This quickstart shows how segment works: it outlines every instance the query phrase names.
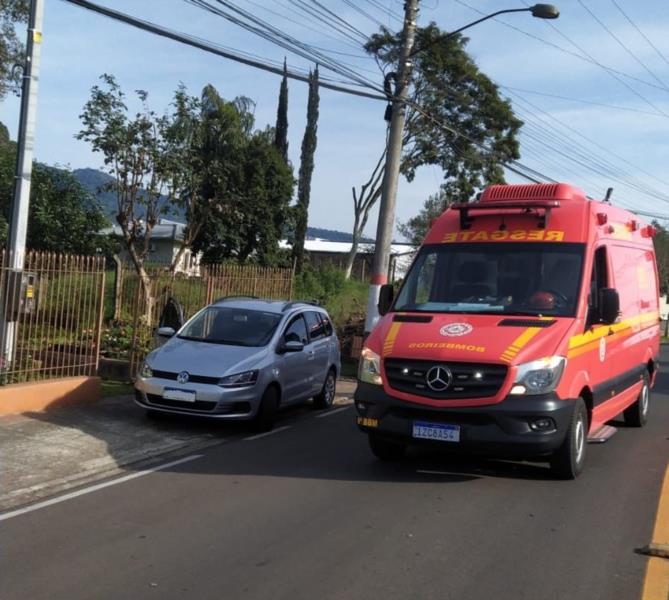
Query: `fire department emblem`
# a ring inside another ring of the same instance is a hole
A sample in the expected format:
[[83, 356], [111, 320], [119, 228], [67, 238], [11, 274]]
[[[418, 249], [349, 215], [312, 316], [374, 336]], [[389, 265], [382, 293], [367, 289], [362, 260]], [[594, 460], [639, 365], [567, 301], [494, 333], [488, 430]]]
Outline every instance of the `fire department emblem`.
[[472, 325], [465, 323], [451, 323], [440, 328], [440, 334], [444, 336], [451, 337], [457, 337], [465, 335], [470, 333], [473, 329]]

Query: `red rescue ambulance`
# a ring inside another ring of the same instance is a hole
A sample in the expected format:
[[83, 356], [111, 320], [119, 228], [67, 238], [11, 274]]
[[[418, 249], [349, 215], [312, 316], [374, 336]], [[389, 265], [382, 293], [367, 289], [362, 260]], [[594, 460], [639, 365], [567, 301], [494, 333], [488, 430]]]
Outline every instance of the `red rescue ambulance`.
[[373, 454], [386, 460], [402, 457], [408, 444], [429, 443], [495, 456], [526, 458], [545, 457], [558, 477], [575, 478], [583, 469], [588, 435], [604, 439], [612, 429], [604, 424], [623, 411], [626, 424], [640, 428], [647, 421], [650, 393], [659, 365], [659, 311], [657, 271], [652, 240], [655, 230], [624, 209], [587, 198], [581, 190], [566, 184], [498, 185], [487, 188], [476, 202], [451, 206], [432, 226], [394, 302], [391, 286], [382, 286], [379, 306], [382, 317], [363, 346], [355, 397], [359, 426], [368, 436]]

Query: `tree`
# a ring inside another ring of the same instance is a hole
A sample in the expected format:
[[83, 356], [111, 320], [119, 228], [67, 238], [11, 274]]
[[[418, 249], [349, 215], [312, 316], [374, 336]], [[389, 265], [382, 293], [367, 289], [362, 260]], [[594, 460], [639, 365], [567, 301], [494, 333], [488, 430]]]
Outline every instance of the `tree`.
[[288, 140], [287, 136], [288, 132], [288, 89], [287, 66], [285, 58], [284, 61], [284, 73], [281, 81], [275, 131], [274, 144], [285, 162], [288, 163]]
[[129, 116], [124, 94], [113, 76], [105, 74], [101, 76], [102, 86], [95, 85], [81, 115], [82, 127], [76, 137], [89, 142], [95, 152], [101, 152], [108, 173], [114, 177], [112, 188], [117, 198], [117, 212], [116, 216], [128, 254], [140, 280], [140, 287], [144, 301], [146, 319], [150, 318], [152, 305], [151, 282], [145, 266], [149, 251], [152, 231], [162, 215], [168, 214], [170, 208], [182, 203], [191, 215], [206, 219], [205, 211], [193, 208], [199, 197], [193, 192], [197, 179], [192, 170], [198, 165], [194, 158], [193, 127], [198, 109], [197, 99], [188, 98], [181, 86], [174, 95], [173, 112], [160, 116], [149, 108], [147, 91], [136, 91], [142, 108], [133, 116]]
[[[99, 233], [109, 224], [102, 211], [93, 198], [81, 185], [69, 170], [52, 167], [35, 162], [33, 168], [27, 236], [27, 248], [34, 250], [90, 255], [99, 252], [108, 253], [110, 242], [106, 236]], [[4, 126], [0, 123], [0, 243], [6, 243], [8, 235], [8, 226], [15, 186], [16, 144], [10, 141]]]
[[405, 223], [399, 225], [398, 228], [401, 234], [409, 240], [413, 245], [418, 246], [422, 243], [433, 222], [453, 203], [453, 198], [449, 196], [446, 190], [443, 188], [436, 194], [429, 196], [420, 212]]
[[368, 181], [361, 185], [359, 193], [354, 186], [352, 190], [354, 209], [354, 223], [352, 237], [352, 245], [348, 255], [345, 271], [345, 279], [350, 279], [360, 241], [362, 238], [368, 218], [370, 208], [374, 205], [380, 196], [381, 192], [380, 184], [383, 179], [386, 150], [384, 149]]
[[[485, 185], [504, 182], [503, 163], [519, 158], [518, 132], [523, 123], [514, 116], [510, 103], [500, 97], [498, 88], [478, 67], [466, 51], [467, 38], [460, 35], [449, 38], [433, 23], [417, 30], [415, 48], [427, 48], [414, 54], [412, 75], [400, 171], [411, 182], [420, 166], [433, 165], [441, 168], [444, 175], [444, 191], [448, 197], [464, 201]], [[397, 63], [401, 41], [399, 36], [382, 27], [381, 32], [372, 36], [365, 48], [377, 61], [384, 70], [391, 70]], [[367, 213], [374, 206], [373, 202], [364, 206]], [[369, 188], [367, 194], [374, 196], [375, 189]], [[356, 221], [362, 220], [356, 213]]]
[[304, 245], [308, 220], [308, 210], [310, 199], [311, 182], [314, 166], [314, 157], [317, 144], [317, 127], [319, 112], [318, 67], [309, 74], [309, 88], [307, 112], [307, 122], [301, 148], [301, 159], [298, 180], [297, 204], [295, 208], [295, 231], [293, 247], [293, 258], [295, 262], [297, 273], [301, 272], [304, 258]]
[[21, 68], [24, 64], [25, 48], [16, 33], [16, 25], [26, 23], [28, 19], [29, 7], [29, 0], [0, 0], [0, 99], [4, 98], [11, 89], [17, 90], [21, 79]]
[[203, 252], [203, 262], [210, 264], [228, 260], [242, 262], [251, 259], [263, 265], [272, 265], [278, 262], [278, 244], [286, 222], [294, 184], [292, 170], [275, 146], [273, 129], [253, 132], [252, 103], [246, 98], [238, 98], [231, 102], [224, 100], [210, 91], [208, 100], [202, 104], [210, 107], [204, 118], [203, 130], [208, 132], [202, 151], [202, 195], [212, 206], [209, 217], [194, 239], [193, 250]]

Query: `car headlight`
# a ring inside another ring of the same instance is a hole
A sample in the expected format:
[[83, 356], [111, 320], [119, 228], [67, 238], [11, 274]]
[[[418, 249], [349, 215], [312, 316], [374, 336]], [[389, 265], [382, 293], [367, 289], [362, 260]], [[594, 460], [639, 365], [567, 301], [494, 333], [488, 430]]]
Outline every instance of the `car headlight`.
[[151, 368], [148, 363], [149, 362], [144, 361], [139, 371], [139, 376], [142, 378], [149, 378], [153, 377], [153, 372]]
[[533, 395], [551, 392], [557, 387], [567, 362], [565, 357], [559, 356], [552, 356], [519, 365], [516, 380], [510, 392], [515, 395]]
[[361, 358], [359, 363], [358, 378], [360, 381], [376, 385], [382, 385], [383, 383], [381, 375], [380, 356], [367, 347], [364, 347], [361, 353]]
[[258, 370], [251, 370], [223, 377], [218, 383], [219, 386], [227, 388], [232, 388], [252, 386], [257, 382], [258, 376]]

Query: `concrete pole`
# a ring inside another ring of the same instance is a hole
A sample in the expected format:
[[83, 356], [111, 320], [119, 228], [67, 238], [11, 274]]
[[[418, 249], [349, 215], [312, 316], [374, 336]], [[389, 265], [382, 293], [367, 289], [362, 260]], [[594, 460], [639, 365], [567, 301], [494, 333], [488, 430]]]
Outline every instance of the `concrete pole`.
[[411, 65], [410, 58], [414, 44], [418, 9], [418, 0], [405, 0], [405, 14], [395, 94], [392, 101], [392, 112], [387, 147], [387, 155], [380, 202], [375, 246], [365, 325], [365, 333], [370, 333], [379, 317], [377, 307], [380, 287], [388, 281], [389, 258], [394, 228], [396, 199], [402, 147], [402, 143], [406, 114], [406, 100], [408, 96]]
[[[31, 0], [26, 47], [26, 55], [23, 72], [21, 107], [17, 144], [16, 180], [9, 231], [9, 260], [4, 266], [16, 271], [22, 271], [24, 266], [34, 145], [40, 60], [41, 56], [42, 29], [44, 6], [44, 0]], [[5, 314], [0, 325], [2, 329], [2, 346], [7, 363], [12, 363], [14, 351], [15, 322], [10, 321], [12, 314]], [[5, 294], [13, 293], [5, 284]], [[5, 310], [8, 305], [6, 295], [4, 305]], [[10, 306], [17, 303], [9, 303]]]

